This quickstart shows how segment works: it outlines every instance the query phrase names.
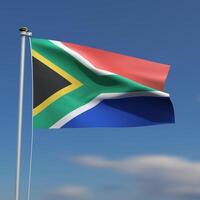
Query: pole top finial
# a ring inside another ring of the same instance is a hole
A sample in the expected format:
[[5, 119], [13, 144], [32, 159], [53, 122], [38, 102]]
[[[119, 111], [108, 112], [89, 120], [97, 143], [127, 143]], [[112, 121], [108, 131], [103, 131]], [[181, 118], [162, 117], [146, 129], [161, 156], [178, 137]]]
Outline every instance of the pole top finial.
[[30, 30], [28, 28], [24, 26], [25, 27], [22, 27], [18, 30], [21, 32], [28, 32]]
[[32, 35], [32, 33], [28, 31], [30, 30], [28, 28], [24, 26], [25, 27], [22, 27], [19, 29], [21, 37], [22, 36], [26, 36], [31, 37]]

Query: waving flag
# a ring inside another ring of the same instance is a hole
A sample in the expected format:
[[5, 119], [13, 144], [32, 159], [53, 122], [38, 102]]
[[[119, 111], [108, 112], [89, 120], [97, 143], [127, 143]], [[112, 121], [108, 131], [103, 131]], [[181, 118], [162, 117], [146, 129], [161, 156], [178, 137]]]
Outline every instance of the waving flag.
[[31, 38], [33, 65], [33, 86], [34, 90], [33, 105], [33, 116], [34, 128], [46, 128], [89, 127], [129, 127], [151, 125], [165, 123], [174, 123], [174, 118], [173, 107], [168, 94], [163, 92], [164, 85], [169, 69], [168, 65], [148, 61], [111, 52], [64, 42], [50, 40]]

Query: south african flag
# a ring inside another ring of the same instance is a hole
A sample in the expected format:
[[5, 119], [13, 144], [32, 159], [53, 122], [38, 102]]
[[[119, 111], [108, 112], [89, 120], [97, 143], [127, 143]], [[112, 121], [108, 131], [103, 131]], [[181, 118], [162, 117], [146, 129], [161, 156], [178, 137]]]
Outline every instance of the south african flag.
[[46, 128], [89, 127], [129, 127], [151, 125], [174, 122], [174, 116], [173, 107], [168, 94], [163, 91], [164, 85], [169, 69], [168, 65], [157, 63], [94, 48], [63, 42], [43, 39], [31, 38], [31, 42], [33, 69], [33, 122], [34, 128]]

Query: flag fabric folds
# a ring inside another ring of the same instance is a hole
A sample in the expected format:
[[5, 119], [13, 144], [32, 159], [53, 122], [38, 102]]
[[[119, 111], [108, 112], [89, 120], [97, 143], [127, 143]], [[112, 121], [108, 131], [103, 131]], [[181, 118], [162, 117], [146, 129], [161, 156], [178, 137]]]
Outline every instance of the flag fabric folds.
[[153, 62], [89, 47], [63, 42], [43, 39], [31, 38], [31, 46], [33, 69], [33, 124], [34, 128], [48, 128], [109, 127], [130, 127], [170, 123], [174, 123], [174, 114], [173, 107], [168, 94], [163, 91], [165, 82], [169, 69], [168, 65]]

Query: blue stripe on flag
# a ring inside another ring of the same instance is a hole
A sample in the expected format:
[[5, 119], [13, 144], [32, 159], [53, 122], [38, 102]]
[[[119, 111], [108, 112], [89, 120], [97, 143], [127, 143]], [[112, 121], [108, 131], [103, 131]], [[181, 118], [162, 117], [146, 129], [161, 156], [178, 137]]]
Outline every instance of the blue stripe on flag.
[[130, 98], [118, 99], [108, 99], [104, 100], [99, 104], [95, 107], [81, 114], [64, 125], [63, 128], [94, 127], [132, 127], [139, 126], [152, 125], [166, 123], [174, 123], [175, 120], [173, 106], [169, 98], [165, 97], [128, 97]]

